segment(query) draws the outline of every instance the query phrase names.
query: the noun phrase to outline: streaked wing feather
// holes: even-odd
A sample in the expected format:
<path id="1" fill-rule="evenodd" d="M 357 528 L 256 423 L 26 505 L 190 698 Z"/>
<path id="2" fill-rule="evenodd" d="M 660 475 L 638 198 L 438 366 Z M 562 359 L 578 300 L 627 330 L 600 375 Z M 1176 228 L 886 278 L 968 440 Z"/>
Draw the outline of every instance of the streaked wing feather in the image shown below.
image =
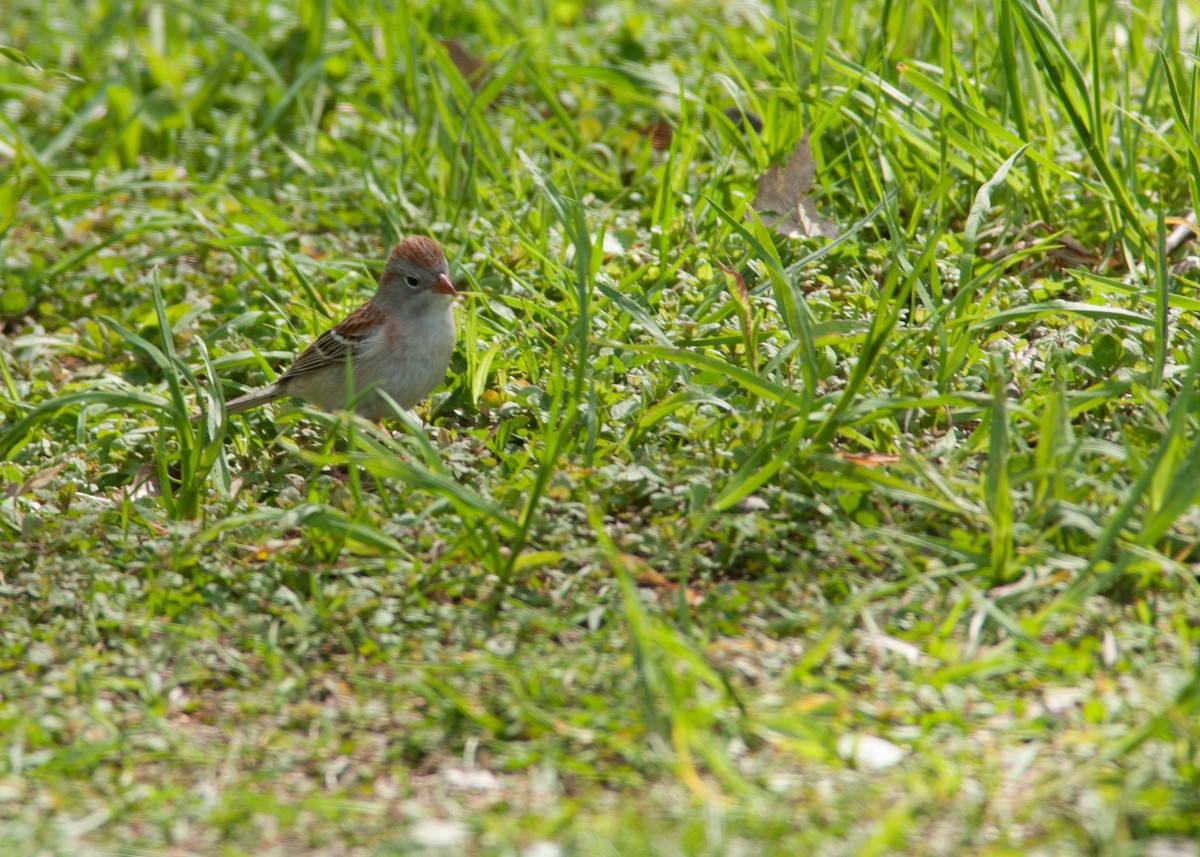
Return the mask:
<path id="1" fill-rule="evenodd" d="M 379 334 L 385 315 L 371 303 L 363 305 L 333 328 L 320 335 L 300 356 L 278 380 L 284 380 L 335 366 L 343 366 L 348 353 L 358 349 L 362 343 Z"/>
<path id="2" fill-rule="evenodd" d="M 323 369 L 332 365 L 343 364 L 347 352 L 352 345 L 339 337 L 331 330 L 324 333 L 306 349 L 279 379 L 283 380 Z"/>

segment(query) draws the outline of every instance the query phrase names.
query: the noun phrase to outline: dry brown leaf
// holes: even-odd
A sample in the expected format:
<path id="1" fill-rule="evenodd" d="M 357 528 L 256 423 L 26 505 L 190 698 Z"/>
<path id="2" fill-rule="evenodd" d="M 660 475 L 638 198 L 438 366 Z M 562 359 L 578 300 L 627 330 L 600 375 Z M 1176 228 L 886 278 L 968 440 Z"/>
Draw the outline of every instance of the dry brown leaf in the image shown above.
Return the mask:
<path id="1" fill-rule="evenodd" d="M 666 120 L 659 119 L 639 128 L 638 132 L 650 140 L 651 146 L 655 151 L 664 151 L 670 147 L 673 137 L 673 128 Z"/>
<path id="2" fill-rule="evenodd" d="M 660 589 L 673 594 L 678 593 L 680 587 L 677 583 L 668 579 L 661 573 L 645 564 L 640 558 L 626 554 L 622 555 L 628 567 L 632 566 L 635 572 L 635 577 L 638 585 L 654 589 Z M 693 607 L 702 603 L 703 597 L 700 593 L 688 587 L 683 594 L 688 605 Z"/>
<path id="3" fill-rule="evenodd" d="M 459 41 L 448 39 L 440 39 L 440 43 L 446 51 L 451 61 L 465 80 L 476 91 L 481 85 L 487 69 L 487 63 L 470 52 Z"/>
<path id="4" fill-rule="evenodd" d="M 153 464 L 146 464 L 141 467 L 135 476 L 128 489 L 129 495 L 132 499 L 139 499 L 143 497 L 160 497 L 162 492 L 157 467 Z"/>
<path id="5" fill-rule="evenodd" d="M 1018 262 L 1019 270 L 1026 270 L 1032 265 L 1048 261 L 1060 270 L 1078 267 L 1095 267 L 1103 261 L 1101 256 L 1065 232 L 1055 230 L 1049 225 L 1041 221 L 1033 221 L 1022 228 L 1012 243 L 989 247 L 980 255 L 989 261 L 1002 261 L 1011 256 L 1042 248 L 1042 254 L 1028 256 Z M 1000 227 L 982 233 L 981 238 L 1001 234 Z"/>
<path id="6" fill-rule="evenodd" d="M 897 463 L 900 459 L 900 455 L 880 453 L 866 453 L 844 452 L 834 452 L 836 457 L 849 463 L 867 467 L 878 467 Z"/>
<path id="7" fill-rule="evenodd" d="M 753 207 L 765 225 L 787 238 L 799 238 L 821 236 L 834 240 L 839 234 L 836 226 L 819 215 L 812 201 L 806 195 L 811 188 L 816 169 L 806 132 L 793 151 L 785 166 L 773 165 L 759 178 Z"/>
<path id="8" fill-rule="evenodd" d="M 10 483 L 6 486 L 5 493 L 8 497 L 20 496 L 45 487 L 64 469 L 66 463 L 60 463 L 42 470 L 27 478 L 23 484 Z"/>

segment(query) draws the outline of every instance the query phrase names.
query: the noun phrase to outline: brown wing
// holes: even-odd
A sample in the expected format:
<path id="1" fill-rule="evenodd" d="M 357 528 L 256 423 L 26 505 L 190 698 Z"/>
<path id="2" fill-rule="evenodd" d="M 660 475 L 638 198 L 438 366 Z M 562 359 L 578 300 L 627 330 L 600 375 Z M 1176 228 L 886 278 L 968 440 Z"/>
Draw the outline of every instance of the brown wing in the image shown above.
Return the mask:
<path id="1" fill-rule="evenodd" d="M 373 304 L 369 302 L 359 308 L 335 326 L 318 337 L 300 356 L 276 382 L 336 366 L 344 366 L 347 354 L 352 354 L 371 338 L 382 334 L 382 326 L 387 316 Z"/>

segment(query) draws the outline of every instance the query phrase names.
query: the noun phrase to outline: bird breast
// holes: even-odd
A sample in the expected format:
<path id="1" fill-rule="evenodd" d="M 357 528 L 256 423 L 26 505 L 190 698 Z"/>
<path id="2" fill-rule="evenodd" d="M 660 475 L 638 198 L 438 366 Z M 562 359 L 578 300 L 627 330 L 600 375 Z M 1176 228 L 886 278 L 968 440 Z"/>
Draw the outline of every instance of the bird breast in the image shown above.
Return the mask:
<path id="1" fill-rule="evenodd" d="M 446 307 L 414 318 L 396 319 L 385 328 L 384 334 L 365 347 L 354 362 L 355 388 L 364 389 L 375 384 L 405 409 L 413 407 L 443 381 L 455 346 L 455 327 L 451 307 Z M 369 395 L 358 407 L 359 413 L 369 419 L 379 419 L 392 413 L 386 404 L 379 396 Z"/>

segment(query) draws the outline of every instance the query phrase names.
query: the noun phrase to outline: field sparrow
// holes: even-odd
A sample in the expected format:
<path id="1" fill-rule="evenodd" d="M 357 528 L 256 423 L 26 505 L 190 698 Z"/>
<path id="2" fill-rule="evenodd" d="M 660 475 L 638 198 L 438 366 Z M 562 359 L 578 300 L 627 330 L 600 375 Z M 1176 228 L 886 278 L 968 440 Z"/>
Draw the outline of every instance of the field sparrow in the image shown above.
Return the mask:
<path id="1" fill-rule="evenodd" d="M 226 412 L 232 415 L 286 396 L 300 397 L 327 411 L 348 405 L 346 359 L 349 354 L 355 391 L 377 389 L 386 392 L 401 408 L 412 408 L 443 380 L 457 339 L 451 301 L 457 293 L 449 278 L 447 262 L 439 244 L 428 238 L 413 235 L 400 241 L 390 253 L 374 297 L 314 341 L 274 383 L 226 402 Z M 386 402 L 373 391 L 357 402 L 356 411 L 365 418 L 377 420 L 392 414 Z"/>

